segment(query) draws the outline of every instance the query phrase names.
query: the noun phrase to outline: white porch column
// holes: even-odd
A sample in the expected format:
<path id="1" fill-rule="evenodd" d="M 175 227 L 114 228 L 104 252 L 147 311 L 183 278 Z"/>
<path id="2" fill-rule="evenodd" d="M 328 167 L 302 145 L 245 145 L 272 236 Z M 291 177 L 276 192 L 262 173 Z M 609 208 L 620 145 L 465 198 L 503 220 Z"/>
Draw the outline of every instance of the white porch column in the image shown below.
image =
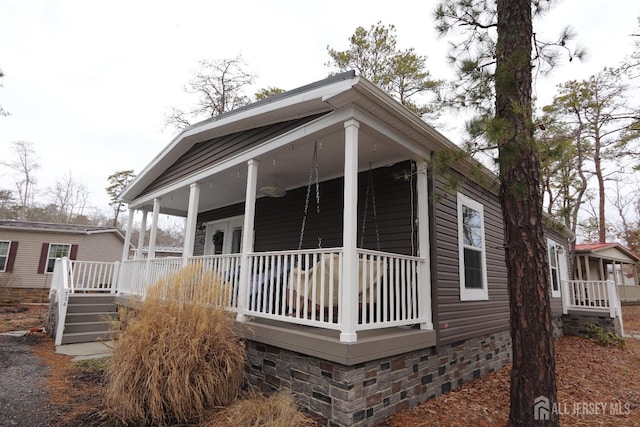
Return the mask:
<path id="1" fill-rule="evenodd" d="M 127 229 L 125 234 L 125 238 L 122 256 L 122 261 L 126 261 L 129 257 L 129 253 L 130 249 L 131 239 L 135 209 L 129 208 L 128 211 L 128 216 Z"/>
<path id="2" fill-rule="evenodd" d="M 148 259 L 152 259 L 155 258 L 155 250 L 157 234 L 160 205 L 160 201 L 159 197 L 154 199 L 152 224 L 151 229 L 149 243 Z"/>
<path id="3" fill-rule="evenodd" d="M 429 230 L 428 199 L 428 186 L 427 165 L 427 161 L 420 161 L 416 162 L 417 169 L 416 173 L 417 183 L 416 187 L 417 193 L 418 241 L 418 253 L 422 261 L 418 272 L 419 276 L 419 315 L 421 319 L 425 319 L 425 323 L 421 323 L 420 328 L 429 330 L 433 329 L 431 298 L 430 251 Z"/>
<path id="4" fill-rule="evenodd" d="M 254 159 L 250 159 L 247 164 L 247 178 L 245 202 L 245 209 L 242 236 L 242 242 L 240 268 L 241 273 L 238 294 L 238 310 L 236 318 L 237 321 L 246 321 L 247 317 L 244 312 L 248 304 L 248 289 L 250 282 L 250 261 L 249 254 L 253 253 L 254 247 L 254 235 L 255 209 L 258 166 L 259 162 Z"/>
<path id="5" fill-rule="evenodd" d="M 143 258 L 143 248 L 146 232 L 147 221 L 148 215 L 147 209 L 142 211 L 143 216 L 142 217 L 139 235 L 138 240 L 138 245 L 135 258 L 137 260 Z"/>
<path id="6" fill-rule="evenodd" d="M 189 257 L 193 256 L 198 211 L 200 192 L 200 184 L 196 183 L 192 183 L 190 186 L 190 190 L 188 210 L 187 218 L 185 226 L 185 234 L 183 250 L 183 265 L 187 264 Z"/>
<path id="7" fill-rule="evenodd" d="M 357 243 L 357 211 L 358 189 L 358 133 L 359 123 L 352 119 L 344 122 L 345 133 L 344 200 L 343 223 L 343 263 L 342 292 L 339 308 L 341 316 L 342 327 L 339 341 L 346 342 L 357 342 L 356 330 L 358 315 L 358 266 Z"/>

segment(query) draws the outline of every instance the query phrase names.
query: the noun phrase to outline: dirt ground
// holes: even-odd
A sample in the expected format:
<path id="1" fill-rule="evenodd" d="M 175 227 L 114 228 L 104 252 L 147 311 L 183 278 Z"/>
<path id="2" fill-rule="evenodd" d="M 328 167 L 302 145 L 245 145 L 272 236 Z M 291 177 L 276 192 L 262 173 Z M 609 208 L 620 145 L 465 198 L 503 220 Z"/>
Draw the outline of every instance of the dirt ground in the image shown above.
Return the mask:
<path id="1" fill-rule="evenodd" d="M 640 339 L 626 338 L 627 348 L 604 347 L 581 337 L 565 337 L 556 342 L 557 375 L 559 407 L 562 425 L 581 426 L 605 425 L 610 426 L 640 426 L 640 355 Z M 503 426 L 507 424 L 509 405 L 509 365 L 493 374 L 465 384 L 460 388 L 416 407 L 397 414 L 379 424 L 379 427 L 460 426 Z M 56 426 L 97 426 L 106 425 L 102 415 L 101 389 L 104 385 L 100 370 L 92 366 L 76 366 L 71 363 L 69 357 L 55 354 L 52 340 L 43 336 L 37 340 L 32 340 L 36 353 L 48 367 L 47 384 L 51 391 L 50 403 L 59 416 Z M 11 311 L 0 305 L 0 331 L 42 327 L 47 313 L 37 306 Z M 626 334 L 640 335 L 640 306 L 623 307 Z"/>

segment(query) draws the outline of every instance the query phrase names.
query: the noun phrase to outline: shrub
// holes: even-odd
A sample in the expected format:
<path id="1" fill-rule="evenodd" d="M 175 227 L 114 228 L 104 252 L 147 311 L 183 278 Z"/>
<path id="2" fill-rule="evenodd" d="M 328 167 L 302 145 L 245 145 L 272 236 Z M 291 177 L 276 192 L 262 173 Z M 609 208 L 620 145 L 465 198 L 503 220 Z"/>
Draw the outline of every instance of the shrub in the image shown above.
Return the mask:
<path id="1" fill-rule="evenodd" d="M 203 273 L 199 266 L 189 266 L 151 286 L 146 297 L 137 310 L 123 311 L 125 318 L 120 320 L 126 327 L 114 352 L 107 375 L 108 383 L 106 397 L 106 405 L 113 416 L 126 424 L 142 425 L 147 424 L 163 426 L 173 424 L 200 422 L 209 410 L 230 404 L 238 395 L 242 384 L 244 361 L 244 346 L 232 330 L 232 318 L 230 313 L 214 306 L 209 302 L 220 301 L 225 285 L 210 273 Z"/>
<path id="2" fill-rule="evenodd" d="M 623 338 L 611 332 L 607 332 L 601 327 L 593 323 L 587 323 L 585 326 L 585 337 L 594 341 L 603 346 L 616 346 L 622 349 L 626 349 L 626 343 Z"/>

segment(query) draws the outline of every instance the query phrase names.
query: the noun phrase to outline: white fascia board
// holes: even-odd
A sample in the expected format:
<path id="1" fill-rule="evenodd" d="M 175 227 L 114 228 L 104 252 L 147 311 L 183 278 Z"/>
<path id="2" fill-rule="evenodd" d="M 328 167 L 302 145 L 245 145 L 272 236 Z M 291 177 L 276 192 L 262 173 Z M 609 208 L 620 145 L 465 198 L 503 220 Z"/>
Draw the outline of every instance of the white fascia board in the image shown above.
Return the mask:
<path id="1" fill-rule="evenodd" d="M 377 104 L 383 106 L 388 111 L 400 116 L 402 121 L 413 127 L 417 131 L 430 137 L 430 140 L 440 144 L 445 148 L 451 148 L 460 149 L 458 146 L 441 133 L 424 121 L 414 113 L 405 107 L 396 100 L 369 81 L 365 79 L 361 79 L 354 87 L 358 92 L 367 97 Z"/>
<path id="2" fill-rule="evenodd" d="M 20 227 L 0 226 L 0 230 L 4 229 L 12 231 L 24 231 L 35 232 L 67 234 L 86 234 L 86 230 L 71 230 L 51 229 L 47 229 L 35 227 Z"/>
<path id="3" fill-rule="evenodd" d="M 117 229 L 110 229 L 106 230 L 95 230 L 87 231 L 86 234 L 89 235 L 97 234 L 112 233 L 116 234 L 118 236 L 124 240 L 124 235 Z"/>
<path id="4" fill-rule="evenodd" d="M 140 184 L 149 185 L 150 181 L 145 184 L 145 177 L 164 159 L 182 143 L 186 140 L 193 139 L 192 143 L 187 145 L 184 150 L 179 151 L 174 160 L 198 142 L 216 137 L 215 135 L 207 134 L 205 138 L 198 137 L 204 133 L 219 128 L 219 136 L 225 135 L 224 127 L 253 117 L 262 115 L 312 100 L 325 100 L 349 89 L 358 81 L 358 77 L 351 79 L 339 81 L 326 86 L 322 86 L 269 103 L 237 112 L 213 121 L 208 120 L 184 130 L 173 139 L 138 175 L 134 180 L 120 195 L 118 200 L 124 202 L 131 202 L 130 193 L 137 189 Z"/>
<path id="5" fill-rule="evenodd" d="M 352 107 L 327 114 L 300 127 L 290 131 L 266 142 L 248 151 L 246 151 L 187 177 L 166 187 L 157 190 L 138 199 L 132 200 L 129 204 L 129 208 L 136 209 L 150 202 L 155 198 L 162 198 L 163 195 L 188 186 L 193 183 L 203 181 L 214 175 L 235 167 L 245 164 L 250 160 L 258 157 L 310 135 L 336 124 L 341 123 L 349 119 L 354 117 L 355 111 Z"/>
<path id="6" fill-rule="evenodd" d="M 428 150 L 423 146 L 412 141 L 393 130 L 379 121 L 374 119 L 365 113 L 355 108 L 354 115 L 354 119 L 368 126 L 402 146 L 415 154 L 420 158 L 425 158 L 429 156 Z"/>

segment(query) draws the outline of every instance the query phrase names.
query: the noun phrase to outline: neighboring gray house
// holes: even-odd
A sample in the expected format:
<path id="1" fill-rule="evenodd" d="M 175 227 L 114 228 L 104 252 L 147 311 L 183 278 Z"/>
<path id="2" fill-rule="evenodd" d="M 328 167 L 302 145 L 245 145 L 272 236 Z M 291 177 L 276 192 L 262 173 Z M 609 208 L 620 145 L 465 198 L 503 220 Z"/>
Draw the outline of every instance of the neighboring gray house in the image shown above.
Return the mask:
<path id="1" fill-rule="evenodd" d="M 148 214 L 153 212 L 148 259 L 123 260 L 115 292 L 120 305 L 139 298 L 157 278 L 191 263 L 216 272 L 230 298 L 224 307 L 236 314 L 238 330 L 244 335 L 248 354 L 247 370 L 249 381 L 266 393 L 284 387 L 291 389 L 297 400 L 320 424 L 334 426 L 371 425 L 403 408 L 410 407 L 499 368 L 510 361 L 509 307 L 501 209 L 496 178 L 490 171 L 461 156 L 452 156 L 450 163 L 436 173 L 431 160 L 436 152 L 459 151 L 456 145 L 366 79 L 348 72 L 260 101 L 187 128 L 165 147 L 122 193 L 121 200 L 129 205 L 129 218 L 142 211 L 142 230 L 146 230 Z M 562 298 L 562 280 L 569 279 L 566 260 L 569 233 L 550 226 L 546 232 L 550 270 L 552 312 L 557 333 L 562 334 L 562 314 L 581 301 L 577 296 L 569 301 Z M 182 258 L 156 258 L 157 219 L 161 213 L 186 217 Z"/>
<path id="2" fill-rule="evenodd" d="M 580 244 L 575 245 L 575 252 L 574 273 L 577 280 L 599 281 L 612 280 L 617 287 L 621 302 L 640 303 L 640 284 L 638 280 L 638 274 L 637 267 L 640 262 L 640 257 L 624 246 L 615 242 L 608 243 Z"/>
<path id="3" fill-rule="evenodd" d="M 67 257 L 73 260 L 111 262 L 120 260 L 123 254 L 124 236 L 115 228 L 68 224 L 0 220 L 0 295 L 13 295 L 25 301 L 40 300 L 43 294 L 48 301 L 48 291 L 56 258 Z"/>

